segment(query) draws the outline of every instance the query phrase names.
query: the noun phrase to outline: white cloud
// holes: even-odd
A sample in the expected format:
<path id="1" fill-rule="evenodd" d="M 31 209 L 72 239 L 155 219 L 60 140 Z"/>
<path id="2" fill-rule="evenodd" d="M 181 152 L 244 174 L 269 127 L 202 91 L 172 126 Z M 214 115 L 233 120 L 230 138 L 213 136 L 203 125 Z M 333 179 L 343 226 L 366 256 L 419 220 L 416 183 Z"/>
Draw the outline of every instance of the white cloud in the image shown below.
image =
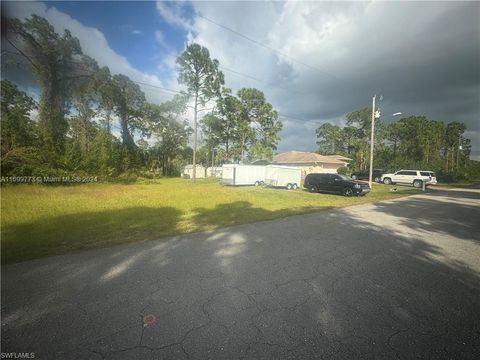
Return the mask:
<path id="1" fill-rule="evenodd" d="M 178 83 L 177 78 L 178 76 L 176 60 L 180 54 L 177 50 L 170 50 L 157 67 L 159 71 L 168 74 L 164 81 L 167 88 L 178 91 L 182 88 Z"/>
<path id="2" fill-rule="evenodd" d="M 163 47 L 168 47 L 166 43 L 165 38 L 163 34 L 160 30 L 156 30 L 158 31 L 155 31 L 155 39 L 157 43 Z"/>
<path id="3" fill-rule="evenodd" d="M 73 35 L 79 39 L 83 52 L 97 61 L 100 66 L 108 66 L 112 74 L 124 74 L 136 81 L 163 87 L 164 85 L 160 78 L 156 75 L 143 72 L 133 67 L 129 62 L 127 58 L 115 52 L 109 45 L 107 40 L 102 32 L 95 28 L 86 26 L 66 14 L 59 11 L 53 7 L 48 7 L 44 4 L 40 2 L 5 2 L 6 12 L 9 16 L 24 19 L 29 17 L 33 14 L 46 18 L 55 29 L 56 32 L 62 33 L 65 29 L 69 29 Z M 158 103 L 170 98 L 171 96 L 147 86 L 139 84 L 144 91 L 149 101 Z"/>
<path id="4" fill-rule="evenodd" d="M 156 1 L 156 8 L 159 14 L 168 24 L 182 28 L 188 30 L 192 30 L 192 25 L 189 19 L 184 16 L 184 11 L 186 3 L 179 1 Z"/>

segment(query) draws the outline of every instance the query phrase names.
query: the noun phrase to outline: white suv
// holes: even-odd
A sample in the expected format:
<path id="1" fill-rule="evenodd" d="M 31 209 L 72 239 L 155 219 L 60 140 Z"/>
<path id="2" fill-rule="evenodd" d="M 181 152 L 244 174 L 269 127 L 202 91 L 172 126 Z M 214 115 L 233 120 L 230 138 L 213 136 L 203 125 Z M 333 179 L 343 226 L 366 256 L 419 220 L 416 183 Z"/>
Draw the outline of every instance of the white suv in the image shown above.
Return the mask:
<path id="1" fill-rule="evenodd" d="M 435 184 L 437 183 L 435 173 L 431 171 L 411 170 L 401 170 L 391 174 L 383 174 L 381 177 L 381 181 L 385 184 L 394 184 L 398 183 L 411 184 L 415 187 L 418 188 L 422 187 L 422 183 L 425 182 L 426 185 Z"/>

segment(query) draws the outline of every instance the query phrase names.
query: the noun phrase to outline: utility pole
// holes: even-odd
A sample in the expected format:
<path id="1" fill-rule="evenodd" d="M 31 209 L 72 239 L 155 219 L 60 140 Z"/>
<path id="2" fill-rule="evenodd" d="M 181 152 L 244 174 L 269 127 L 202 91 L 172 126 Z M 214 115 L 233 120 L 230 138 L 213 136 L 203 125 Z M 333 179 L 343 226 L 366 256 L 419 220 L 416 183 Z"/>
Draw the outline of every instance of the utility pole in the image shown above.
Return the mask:
<path id="1" fill-rule="evenodd" d="M 371 138 L 370 153 L 370 157 L 369 178 L 369 185 L 371 189 L 372 187 L 373 164 L 374 134 L 375 113 L 375 107 L 376 95 L 374 95 L 372 101 L 372 106 L 371 127 Z"/>
<path id="2" fill-rule="evenodd" d="M 197 138 L 197 126 L 198 112 L 206 110 L 212 110 L 212 108 L 207 109 L 198 109 L 199 96 L 197 91 L 195 95 L 195 103 L 193 108 L 194 110 L 194 125 L 193 152 L 193 156 L 192 160 L 193 164 L 192 173 L 192 179 L 193 183 L 196 183 L 196 156 L 198 139 Z M 213 107 L 214 110 L 216 108 L 214 107 Z"/>
<path id="3" fill-rule="evenodd" d="M 457 150 L 457 163 L 456 165 L 457 171 L 458 173 L 459 161 L 460 150 L 462 150 L 461 139 L 461 135 L 459 135 L 458 145 Z"/>

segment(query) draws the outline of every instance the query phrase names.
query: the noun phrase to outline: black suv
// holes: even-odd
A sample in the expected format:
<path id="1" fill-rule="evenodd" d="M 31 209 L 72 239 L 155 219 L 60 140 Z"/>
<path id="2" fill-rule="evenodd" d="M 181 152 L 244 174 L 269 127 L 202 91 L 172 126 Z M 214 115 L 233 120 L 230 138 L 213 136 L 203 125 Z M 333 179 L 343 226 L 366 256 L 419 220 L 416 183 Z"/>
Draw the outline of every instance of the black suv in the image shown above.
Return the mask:
<path id="1" fill-rule="evenodd" d="M 313 173 L 307 175 L 304 182 L 304 187 L 311 192 L 326 192 L 339 193 L 347 196 L 358 195 L 362 196 L 371 191 L 368 183 L 355 180 L 345 175 L 339 174 L 327 174 Z"/>
<path id="2" fill-rule="evenodd" d="M 355 180 L 369 180 L 369 171 L 368 169 L 366 170 L 358 171 L 354 172 L 351 174 L 351 178 Z M 372 178 L 375 182 L 379 182 L 381 181 L 381 177 L 386 171 L 382 169 L 373 169 L 372 174 Z"/>

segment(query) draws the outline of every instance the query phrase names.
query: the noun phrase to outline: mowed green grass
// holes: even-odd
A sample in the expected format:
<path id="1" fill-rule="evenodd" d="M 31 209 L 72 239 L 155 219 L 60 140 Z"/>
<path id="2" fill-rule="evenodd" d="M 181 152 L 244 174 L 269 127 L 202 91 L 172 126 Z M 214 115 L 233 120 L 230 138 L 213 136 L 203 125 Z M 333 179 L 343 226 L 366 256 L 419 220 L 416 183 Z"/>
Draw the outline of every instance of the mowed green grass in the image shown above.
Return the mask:
<path id="1" fill-rule="evenodd" d="M 372 192 L 366 196 L 346 198 L 338 195 L 312 194 L 303 190 L 289 191 L 282 189 L 225 186 L 214 180 L 199 180 L 196 185 L 185 179 L 161 179 L 151 183 L 130 185 L 112 184 L 89 184 L 74 186 L 53 186 L 29 185 L 5 186 L 1 188 L 1 253 L 2 263 L 8 263 L 68 252 L 73 250 L 107 246 L 129 242 L 156 239 L 171 235 L 214 229 L 231 225 L 247 223 L 316 211 L 327 208 L 347 206 L 379 200 L 395 198 L 420 192 L 408 187 L 400 187 L 398 192 L 391 192 L 389 186 L 375 184 Z"/>

